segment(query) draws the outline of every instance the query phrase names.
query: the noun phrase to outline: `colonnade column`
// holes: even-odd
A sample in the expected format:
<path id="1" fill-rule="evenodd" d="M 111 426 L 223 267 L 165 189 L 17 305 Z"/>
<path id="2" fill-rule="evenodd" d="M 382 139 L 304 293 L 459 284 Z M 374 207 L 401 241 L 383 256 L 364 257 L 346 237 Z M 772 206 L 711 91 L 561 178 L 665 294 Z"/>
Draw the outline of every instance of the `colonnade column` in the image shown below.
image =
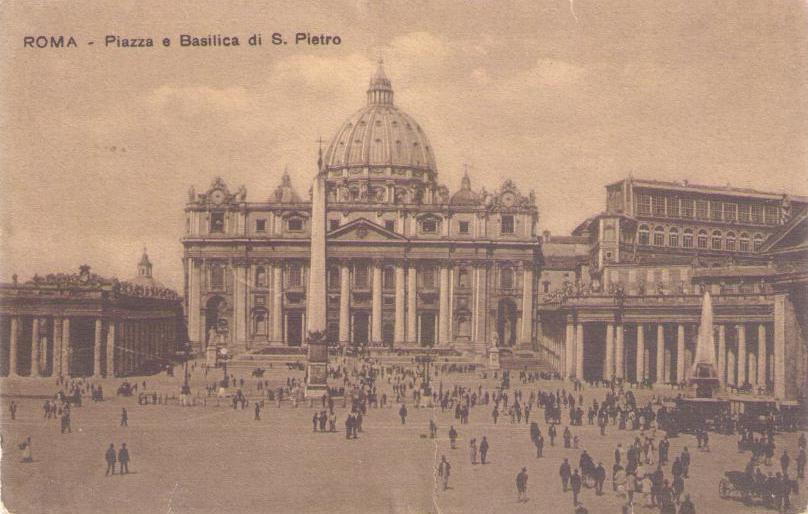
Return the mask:
<path id="1" fill-rule="evenodd" d="M 677 340 L 676 357 L 677 361 L 676 372 L 676 382 L 680 384 L 685 380 L 685 326 L 681 323 L 677 325 Z"/>
<path id="2" fill-rule="evenodd" d="M 32 321 L 31 355 L 31 366 L 30 377 L 40 377 L 40 337 L 39 333 L 41 320 L 35 317 Z"/>
<path id="3" fill-rule="evenodd" d="M 439 284 L 439 344 L 448 344 L 449 328 L 449 268 L 445 265 L 440 265 Z"/>
<path id="4" fill-rule="evenodd" d="M 9 361 L 9 376 L 18 376 L 18 348 L 19 326 L 19 316 L 12 316 L 10 322 L 10 338 Z"/>
<path id="5" fill-rule="evenodd" d="M 272 319 L 272 341 L 283 343 L 284 338 L 283 331 L 283 285 L 282 266 L 279 261 L 274 261 L 272 270 L 273 276 Z"/>
<path id="6" fill-rule="evenodd" d="M 395 314 L 394 337 L 394 344 L 399 344 L 405 341 L 405 271 L 402 263 L 396 263 L 395 272 Z"/>
<path id="7" fill-rule="evenodd" d="M 576 366 L 575 375 L 578 380 L 583 380 L 584 376 L 584 326 L 582 322 L 578 322 L 576 329 L 576 334 L 575 338 L 576 342 Z"/>
<path id="8" fill-rule="evenodd" d="M 344 263 L 340 265 L 340 296 L 339 319 L 339 342 L 343 344 L 348 344 L 350 337 L 350 269 L 348 265 Z"/>
<path id="9" fill-rule="evenodd" d="M 93 355 L 93 377 L 100 377 L 102 373 L 101 366 L 101 350 L 103 323 L 101 319 L 97 318 L 95 321 L 94 340 Z"/>
<path id="10" fill-rule="evenodd" d="M 737 345 L 738 349 L 737 356 L 737 385 L 742 386 L 747 382 L 747 365 L 746 338 L 745 325 L 741 324 L 737 326 Z"/>
<path id="11" fill-rule="evenodd" d="M 380 262 L 374 262 L 372 269 L 372 320 L 371 343 L 378 343 L 382 341 L 382 270 Z"/>
<path id="12" fill-rule="evenodd" d="M 615 373 L 614 370 L 614 333 L 615 327 L 613 322 L 607 322 L 606 327 L 606 334 L 605 357 L 603 377 L 604 380 L 611 380 Z"/>
<path id="13" fill-rule="evenodd" d="M 115 354 L 116 322 L 113 320 L 109 320 L 108 325 L 106 344 L 106 377 L 115 377 Z"/>
<path id="14" fill-rule="evenodd" d="M 532 262 L 526 262 L 524 266 L 523 277 L 522 319 L 521 330 L 521 336 L 520 338 L 522 343 L 532 343 L 533 311 L 533 275 Z"/>
<path id="15" fill-rule="evenodd" d="M 773 385 L 773 391 L 775 398 L 784 399 L 786 391 L 785 370 L 786 366 L 785 363 L 786 359 L 785 352 L 786 341 L 787 319 L 786 321 L 788 307 L 786 303 L 788 300 L 785 294 L 776 294 L 774 300 L 774 322 L 773 333 L 774 341 L 772 358 L 774 362 L 774 366 L 772 379 Z"/>
<path id="16" fill-rule="evenodd" d="M 71 345 L 71 340 L 70 336 L 71 328 L 70 318 L 63 318 L 62 329 L 62 337 L 61 376 L 66 378 L 70 376 L 70 361 L 71 353 L 70 349 Z"/>
<path id="17" fill-rule="evenodd" d="M 718 344 L 718 372 L 721 385 L 724 386 L 727 384 L 727 380 L 726 349 L 726 329 L 723 324 L 718 327 L 719 331 Z"/>
<path id="18" fill-rule="evenodd" d="M 656 355 L 656 383 L 661 384 L 665 382 L 664 371 L 665 336 L 664 325 L 663 323 L 658 323 L 657 326 Z"/>
<path id="19" fill-rule="evenodd" d="M 645 377 L 644 360 L 645 347 L 644 330 L 644 324 L 637 324 L 636 349 L 636 381 L 639 383 L 643 381 Z"/>
<path id="20" fill-rule="evenodd" d="M 406 338 L 409 343 L 417 344 L 417 275 L 415 262 L 410 261 L 408 266 L 407 283 L 407 329 Z"/>
<path id="21" fill-rule="evenodd" d="M 762 323 L 758 325 L 757 363 L 757 368 L 756 385 L 759 387 L 765 388 L 767 383 L 766 380 L 767 360 L 766 351 L 766 337 L 767 337 L 765 324 Z"/>
<path id="22" fill-rule="evenodd" d="M 623 379 L 625 375 L 625 367 L 624 358 L 625 354 L 624 343 L 624 329 L 622 323 L 618 323 L 615 327 L 615 377 L 619 379 Z"/>
<path id="23" fill-rule="evenodd" d="M 574 374 L 574 365 L 575 361 L 574 357 L 575 353 L 575 328 L 572 316 L 568 316 L 567 320 L 565 340 L 565 361 L 564 378 L 571 378 Z"/>

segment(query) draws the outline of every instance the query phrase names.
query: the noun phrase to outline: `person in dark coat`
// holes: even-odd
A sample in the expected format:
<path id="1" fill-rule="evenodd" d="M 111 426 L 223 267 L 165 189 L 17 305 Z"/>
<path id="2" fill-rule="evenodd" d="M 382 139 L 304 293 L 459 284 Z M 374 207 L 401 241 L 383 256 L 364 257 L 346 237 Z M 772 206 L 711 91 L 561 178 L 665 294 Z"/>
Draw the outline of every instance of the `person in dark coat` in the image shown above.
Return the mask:
<path id="1" fill-rule="evenodd" d="M 688 478 L 690 462 L 691 462 L 690 455 L 687 447 L 684 447 L 683 451 L 681 455 L 682 475 L 683 473 L 684 478 Z"/>
<path id="2" fill-rule="evenodd" d="M 806 453 L 804 448 L 801 448 L 798 455 L 796 460 L 797 472 L 797 479 L 804 479 L 804 474 L 806 462 Z"/>
<path id="3" fill-rule="evenodd" d="M 544 439 L 542 435 L 538 435 L 538 436 L 535 441 L 535 444 L 537 452 L 537 458 L 541 458 L 543 455 L 543 453 Z"/>
<path id="4" fill-rule="evenodd" d="M 121 475 L 129 473 L 128 464 L 130 461 L 130 455 L 125 443 L 122 443 L 122 446 L 118 453 L 118 458 L 120 470 Z"/>
<path id="5" fill-rule="evenodd" d="M 557 430 L 555 426 L 555 424 L 551 424 L 548 429 L 548 434 L 550 438 L 551 447 L 552 446 L 554 446 L 554 441 L 557 435 Z"/>
<path id="6" fill-rule="evenodd" d="M 399 411 L 399 415 L 401 419 L 401 423 L 402 425 L 406 423 L 407 411 L 407 410 L 406 406 L 402 403 L 402 404 Z"/>
<path id="7" fill-rule="evenodd" d="M 788 473 L 788 469 L 790 464 L 790 457 L 786 449 L 784 449 L 783 453 L 780 460 L 781 463 L 781 467 L 783 475 L 785 475 Z"/>
<path id="8" fill-rule="evenodd" d="M 582 485 L 582 480 L 577 468 L 576 468 L 570 478 L 570 484 L 572 489 L 574 505 L 578 505 L 578 495 L 580 494 Z"/>
<path id="9" fill-rule="evenodd" d="M 348 415 L 346 418 L 345 423 L 345 429 L 346 439 L 350 439 L 352 435 L 353 427 L 353 419 L 352 415 Z"/>
<path id="10" fill-rule="evenodd" d="M 122 408 L 120 423 L 120 426 L 123 427 L 128 426 L 128 414 L 126 408 Z"/>
<path id="11" fill-rule="evenodd" d="M 450 428 L 448 435 L 449 435 L 451 449 L 456 449 L 457 432 L 453 426 L 453 424 Z"/>
<path id="12" fill-rule="evenodd" d="M 105 457 L 107 463 L 107 467 L 106 471 L 105 476 L 110 474 L 114 475 L 115 471 L 116 455 L 116 451 L 112 442 L 106 452 Z"/>
<path id="13" fill-rule="evenodd" d="M 528 475 L 525 467 L 523 467 L 516 477 L 517 497 L 517 502 L 527 502 L 526 489 L 527 485 Z"/>
<path id="14" fill-rule="evenodd" d="M 597 495 L 602 495 L 603 491 L 603 487 L 606 477 L 606 471 L 601 461 L 599 463 L 594 473 L 596 492 Z"/>
<path id="15" fill-rule="evenodd" d="M 479 447 L 480 456 L 481 460 L 481 464 L 486 464 L 487 454 L 489 450 L 489 444 L 486 437 L 484 435 Z"/>
<path id="16" fill-rule="evenodd" d="M 571 471 L 569 463 L 567 458 L 565 458 L 561 465 L 559 469 L 559 475 L 561 479 L 563 492 L 566 492 L 568 488 L 569 482 L 571 475 Z"/>

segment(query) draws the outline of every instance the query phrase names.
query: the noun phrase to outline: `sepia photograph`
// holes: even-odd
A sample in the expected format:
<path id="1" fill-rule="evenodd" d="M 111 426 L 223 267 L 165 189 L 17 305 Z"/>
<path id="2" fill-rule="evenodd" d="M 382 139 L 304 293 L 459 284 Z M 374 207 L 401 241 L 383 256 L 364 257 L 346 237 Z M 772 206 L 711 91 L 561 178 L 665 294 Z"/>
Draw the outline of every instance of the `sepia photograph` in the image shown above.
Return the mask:
<path id="1" fill-rule="evenodd" d="M 498 513 L 609 514 L 797 514 L 808 509 L 805 475 L 808 420 L 808 4 L 801 0 L 660 1 L 526 0 L 148 1 L 0 1 L 0 511 L 15 514 L 169 513 L 434 514 Z"/>

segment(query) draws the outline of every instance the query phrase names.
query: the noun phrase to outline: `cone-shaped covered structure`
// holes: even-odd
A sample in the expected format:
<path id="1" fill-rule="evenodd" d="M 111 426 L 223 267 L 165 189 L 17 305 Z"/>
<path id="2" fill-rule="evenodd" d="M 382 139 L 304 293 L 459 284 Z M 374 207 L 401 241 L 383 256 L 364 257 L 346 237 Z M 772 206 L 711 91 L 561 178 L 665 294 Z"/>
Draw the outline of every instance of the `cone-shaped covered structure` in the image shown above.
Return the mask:
<path id="1" fill-rule="evenodd" d="M 689 377 L 689 382 L 697 386 L 697 397 L 711 397 L 720 384 L 717 372 L 713 334 L 713 319 L 712 300 L 708 290 L 703 297 L 702 310 L 695 354 Z"/>

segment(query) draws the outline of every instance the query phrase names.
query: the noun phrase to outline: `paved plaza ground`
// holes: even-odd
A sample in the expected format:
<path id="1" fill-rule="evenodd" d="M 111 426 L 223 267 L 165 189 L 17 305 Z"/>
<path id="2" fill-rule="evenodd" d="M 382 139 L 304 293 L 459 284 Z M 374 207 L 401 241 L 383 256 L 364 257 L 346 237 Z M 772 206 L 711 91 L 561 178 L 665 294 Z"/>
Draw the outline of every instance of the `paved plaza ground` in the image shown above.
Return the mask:
<path id="1" fill-rule="evenodd" d="M 113 391 L 122 380 L 102 380 L 107 400 L 95 403 L 88 401 L 73 410 L 72 433 L 60 435 L 59 420 L 43 420 L 42 398 L 13 398 L 9 395 L 50 394 L 57 390 L 54 379 L 4 379 L 2 405 L 2 496 L 7 510 L 14 513 L 245 512 L 489 513 L 524 512 L 573 513 L 572 495 L 561 491 L 558 469 L 564 456 L 577 463 L 580 452 L 546 444 L 544 458 L 536 459 L 527 424 L 511 424 L 506 415 L 493 425 L 490 405 L 472 408 L 469 425 L 460 425 L 448 411 L 410 408 L 406 426 L 400 423 L 397 407 L 370 410 L 358 440 L 344 439 L 345 408 L 337 401 L 338 433 L 312 433 L 309 404 L 299 406 L 267 404 L 260 421 L 254 421 L 252 404 L 242 411 L 209 400 L 207 406 L 181 407 L 175 404 L 139 406 L 135 398 L 113 397 Z M 698 452 L 694 437 L 686 435 L 671 439 L 671 460 L 687 445 L 693 455 L 686 491 L 693 497 L 698 513 L 759 513 L 775 511 L 718 498 L 718 483 L 725 470 L 743 470 L 750 453 L 738 453 L 735 436 L 711 435 L 711 453 Z M 619 513 L 625 500 L 611 491 L 611 469 L 615 445 L 631 443 L 637 432 L 620 431 L 610 425 L 606 436 L 600 436 L 596 426 L 573 427 L 582 440 L 582 446 L 608 469 L 608 477 L 603 497 L 586 488 L 581 496 L 590 513 Z M 118 448 L 125 441 L 132 455 L 129 476 L 105 477 L 104 452 L 111 442 Z M 486 435 L 491 446 L 488 465 L 471 465 L 467 441 Z M 433 471 L 442 454 L 453 464 L 449 491 L 438 490 Z M 178 391 L 181 377 L 146 377 L 149 390 Z M 528 503 L 516 502 L 515 476 L 524 465 L 529 472 Z M 798 433 L 785 433 L 776 437 L 778 457 L 785 446 L 796 457 Z M 21 463 L 18 445 L 28 435 L 32 437 L 33 463 Z M 552 381 L 526 385 L 513 382 L 512 389 L 553 391 L 562 384 Z M 480 383 L 474 376 L 443 375 L 444 387 L 455 382 Z M 439 427 L 439 439 L 427 439 L 429 415 L 434 415 Z M 450 450 L 447 432 L 452 423 L 460 434 L 457 450 Z M 268 379 L 278 385 L 295 372 L 274 369 Z M 605 389 L 584 390 L 585 404 L 605 396 Z M 16 421 L 10 421 L 7 408 L 12 398 L 20 405 Z M 792 500 L 794 507 L 807 504 L 804 486 Z M 129 409 L 129 427 L 119 427 L 121 407 Z M 534 409 L 532 417 L 547 434 L 541 411 Z M 193 382 L 195 392 L 202 389 L 203 377 L 196 375 Z M 659 512 L 640 503 L 634 512 Z M 487 379 L 486 386 L 493 390 L 494 380 Z M 653 393 L 642 391 L 641 399 Z M 670 464 L 664 470 L 670 479 Z"/>

